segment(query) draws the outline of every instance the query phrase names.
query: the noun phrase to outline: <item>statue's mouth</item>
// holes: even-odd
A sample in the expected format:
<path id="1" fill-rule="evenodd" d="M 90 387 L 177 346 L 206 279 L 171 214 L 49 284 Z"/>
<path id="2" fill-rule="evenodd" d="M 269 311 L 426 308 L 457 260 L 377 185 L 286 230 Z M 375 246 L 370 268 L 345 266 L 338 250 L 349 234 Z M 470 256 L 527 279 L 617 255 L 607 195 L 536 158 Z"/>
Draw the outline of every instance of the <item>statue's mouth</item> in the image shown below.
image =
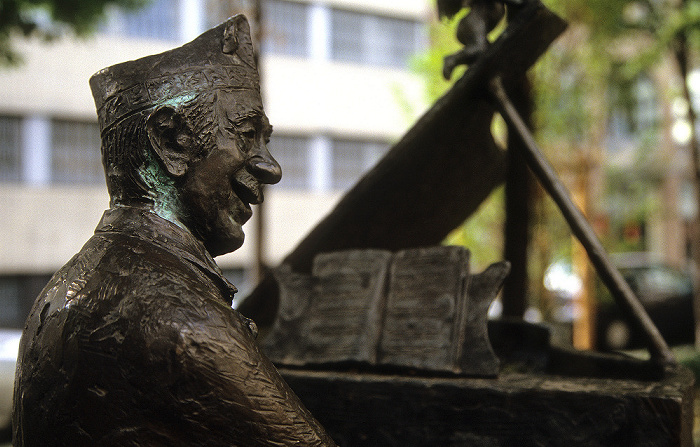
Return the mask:
<path id="1" fill-rule="evenodd" d="M 260 184 L 256 178 L 245 170 L 243 169 L 236 174 L 233 184 L 233 189 L 241 201 L 245 204 L 248 209 L 250 209 L 250 204 L 258 204 L 262 202 L 264 198 Z"/>

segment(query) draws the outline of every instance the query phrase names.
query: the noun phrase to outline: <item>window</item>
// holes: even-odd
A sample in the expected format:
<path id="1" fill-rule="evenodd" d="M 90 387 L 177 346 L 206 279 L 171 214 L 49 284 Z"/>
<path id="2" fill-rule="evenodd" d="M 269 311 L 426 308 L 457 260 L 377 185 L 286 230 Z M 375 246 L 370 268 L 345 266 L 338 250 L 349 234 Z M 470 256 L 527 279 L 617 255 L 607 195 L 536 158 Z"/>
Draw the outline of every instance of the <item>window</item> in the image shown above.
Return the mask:
<path id="1" fill-rule="evenodd" d="M 14 328 L 18 329 L 22 328 L 35 299 L 49 280 L 52 275 L 13 275 L 11 276 L 0 276 L 0 328 Z"/>
<path id="2" fill-rule="evenodd" d="M 276 159 L 282 168 L 283 176 L 279 184 L 281 188 L 298 189 L 305 189 L 309 187 L 309 173 L 310 163 L 309 159 L 310 139 L 306 137 L 281 135 L 273 134 L 269 144 L 269 149 L 274 158 Z"/>
<path id="3" fill-rule="evenodd" d="M 389 145 L 385 143 L 335 139 L 332 144 L 332 187 L 335 189 L 346 189 L 350 187 L 360 179 L 364 173 L 374 166 L 379 159 L 387 152 Z"/>
<path id="4" fill-rule="evenodd" d="M 332 8 L 326 6 L 304 2 L 280 0 L 265 0 L 261 2 L 263 19 L 262 46 L 263 53 L 305 57 L 310 57 L 312 44 L 310 36 L 314 34 L 312 20 L 316 23 L 319 18 L 323 23 L 322 29 L 324 36 L 315 36 L 330 48 L 332 60 L 366 64 L 405 68 L 410 57 L 424 48 L 427 42 L 423 25 L 420 21 L 381 16 Z M 208 0 L 207 5 L 208 22 L 211 27 L 231 15 L 236 9 L 225 2 L 220 3 Z M 323 11 L 321 20 L 313 11 L 319 6 Z M 250 1 L 241 1 L 242 6 L 250 7 Z"/>
<path id="5" fill-rule="evenodd" d="M 0 278 L 0 327 L 17 327 L 17 322 L 21 317 L 21 308 L 19 286 L 18 278 L 10 277 L 8 278 Z"/>
<path id="6" fill-rule="evenodd" d="M 334 9 L 331 14 L 331 55 L 334 60 L 387 66 L 402 68 L 406 66 L 410 57 L 422 48 L 422 30 L 420 22 L 409 20 L 372 15 L 342 10 Z"/>
<path id="7" fill-rule="evenodd" d="M 654 302 L 662 302 L 666 301 L 670 298 L 682 296 L 692 296 L 692 280 L 688 274 L 662 265 L 645 268 L 637 269 L 636 281 L 637 289 L 637 293 L 644 302 L 650 304 Z"/>
<path id="8" fill-rule="evenodd" d="M 216 26 L 238 13 L 245 13 L 248 18 L 250 19 L 252 15 L 248 12 L 252 6 L 252 0 L 238 0 L 232 1 L 210 0 L 204 0 L 205 16 L 206 20 L 205 27 L 208 29 Z"/>
<path id="9" fill-rule="evenodd" d="M 608 145 L 611 151 L 620 150 L 625 147 L 625 143 L 647 143 L 656 141 L 656 133 L 660 119 L 658 102 L 656 97 L 657 93 L 653 82 L 649 78 L 641 77 L 631 82 L 611 86 L 610 93 L 612 106 L 608 125 L 609 129 L 608 138 L 612 141 Z"/>
<path id="10" fill-rule="evenodd" d="M 94 123 L 56 120 L 52 122 L 52 181 L 59 183 L 86 184 L 95 184 L 104 182 L 104 173 L 102 165 L 100 147 L 101 143 L 98 124 Z"/>
<path id="11" fill-rule="evenodd" d="M 21 119 L 17 117 L 12 117 L 0 116 L 0 181 L 13 182 L 19 181 L 21 177 Z"/>
<path id="12" fill-rule="evenodd" d="M 302 3 L 291 2 L 276 0 L 267 0 L 262 3 L 262 15 L 265 22 L 263 30 L 263 39 L 262 48 L 264 53 L 269 53 L 305 57 L 309 54 L 308 30 L 309 18 L 309 5 Z"/>
<path id="13" fill-rule="evenodd" d="M 363 56 L 364 46 L 362 32 L 363 19 L 365 15 L 348 11 L 334 10 L 332 13 L 332 55 L 333 59 L 352 62 L 363 62 Z"/>
<path id="14" fill-rule="evenodd" d="M 180 22 L 179 13 L 179 0 L 151 0 L 142 9 L 132 10 L 120 9 L 115 11 L 105 28 L 107 33 L 117 35 L 123 35 L 131 37 L 175 41 L 179 39 Z"/>
<path id="15" fill-rule="evenodd" d="M 261 5 L 261 13 L 264 23 L 262 33 L 262 52 L 267 53 L 304 57 L 309 56 L 309 46 L 308 33 L 310 9 L 308 4 L 299 2 L 279 0 L 262 0 Z M 219 0 L 206 0 L 207 25 L 212 28 L 231 16 L 241 12 L 246 14 L 249 19 L 252 33 L 254 33 L 255 24 L 252 19 L 255 5 L 253 0 L 240 0 L 232 2 L 223 2 Z"/>

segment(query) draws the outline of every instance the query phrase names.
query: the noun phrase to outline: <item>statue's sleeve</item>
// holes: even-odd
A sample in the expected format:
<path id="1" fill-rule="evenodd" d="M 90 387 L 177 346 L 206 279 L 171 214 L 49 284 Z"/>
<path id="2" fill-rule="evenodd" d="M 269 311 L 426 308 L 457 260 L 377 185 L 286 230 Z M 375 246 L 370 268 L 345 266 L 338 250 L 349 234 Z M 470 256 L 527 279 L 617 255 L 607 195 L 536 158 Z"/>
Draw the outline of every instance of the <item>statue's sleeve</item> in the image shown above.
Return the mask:
<path id="1" fill-rule="evenodd" d="M 228 427 L 234 437 L 242 437 L 235 445 L 258 446 L 280 445 L 335 446 L 334 442 L 286 384 L 276 369 L 260 350 L 246 320 L 231 308 L 224 305 L 210 305 L 196 310 L 197 318 L 188 318 L 188 322 L 181 326 L 177 352 L 190 387 L 194 387 L 193 395 L 200 395 L 202 409 L 201 414 L 206 414 L 206 423 Z"/>

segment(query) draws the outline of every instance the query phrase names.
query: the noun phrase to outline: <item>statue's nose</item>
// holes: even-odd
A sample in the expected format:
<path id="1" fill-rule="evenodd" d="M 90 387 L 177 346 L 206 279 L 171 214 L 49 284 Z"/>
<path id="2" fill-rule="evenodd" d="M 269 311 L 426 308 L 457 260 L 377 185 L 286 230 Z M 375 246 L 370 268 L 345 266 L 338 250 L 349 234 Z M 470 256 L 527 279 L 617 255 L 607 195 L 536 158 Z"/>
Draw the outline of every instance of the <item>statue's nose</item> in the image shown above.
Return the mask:
<path id="1" fill-rule="evenodd" d="M 272 156 L 264 143 L 262 143 L 258 152 L 249 159 L 247 167 L 248 171 L 258 179 L 261 183 L 270 184 L 274 184 L 279 182 L 282 176 L 281 168 L 277 161 Z"/>

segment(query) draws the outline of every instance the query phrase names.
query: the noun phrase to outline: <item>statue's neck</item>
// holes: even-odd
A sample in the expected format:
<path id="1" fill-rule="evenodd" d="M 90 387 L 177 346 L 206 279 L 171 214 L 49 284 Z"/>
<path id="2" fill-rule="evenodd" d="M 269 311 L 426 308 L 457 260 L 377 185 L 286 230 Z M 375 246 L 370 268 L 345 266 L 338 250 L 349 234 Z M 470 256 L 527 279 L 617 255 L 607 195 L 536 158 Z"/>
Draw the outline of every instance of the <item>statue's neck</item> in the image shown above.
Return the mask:
<path id="1" fill-rule="evenodd" d="M 173 186 L 165 185 L 157 190 L 152 190 L 147 194 L 138 198 L 121 199 L 111 200 L 110 208 L 122 208 L 126 207 L 139 209 L 153 213 L 187 231 L 191 231 L 184 223 L 182 217 L 182 207 L 177 192 Z"/>

